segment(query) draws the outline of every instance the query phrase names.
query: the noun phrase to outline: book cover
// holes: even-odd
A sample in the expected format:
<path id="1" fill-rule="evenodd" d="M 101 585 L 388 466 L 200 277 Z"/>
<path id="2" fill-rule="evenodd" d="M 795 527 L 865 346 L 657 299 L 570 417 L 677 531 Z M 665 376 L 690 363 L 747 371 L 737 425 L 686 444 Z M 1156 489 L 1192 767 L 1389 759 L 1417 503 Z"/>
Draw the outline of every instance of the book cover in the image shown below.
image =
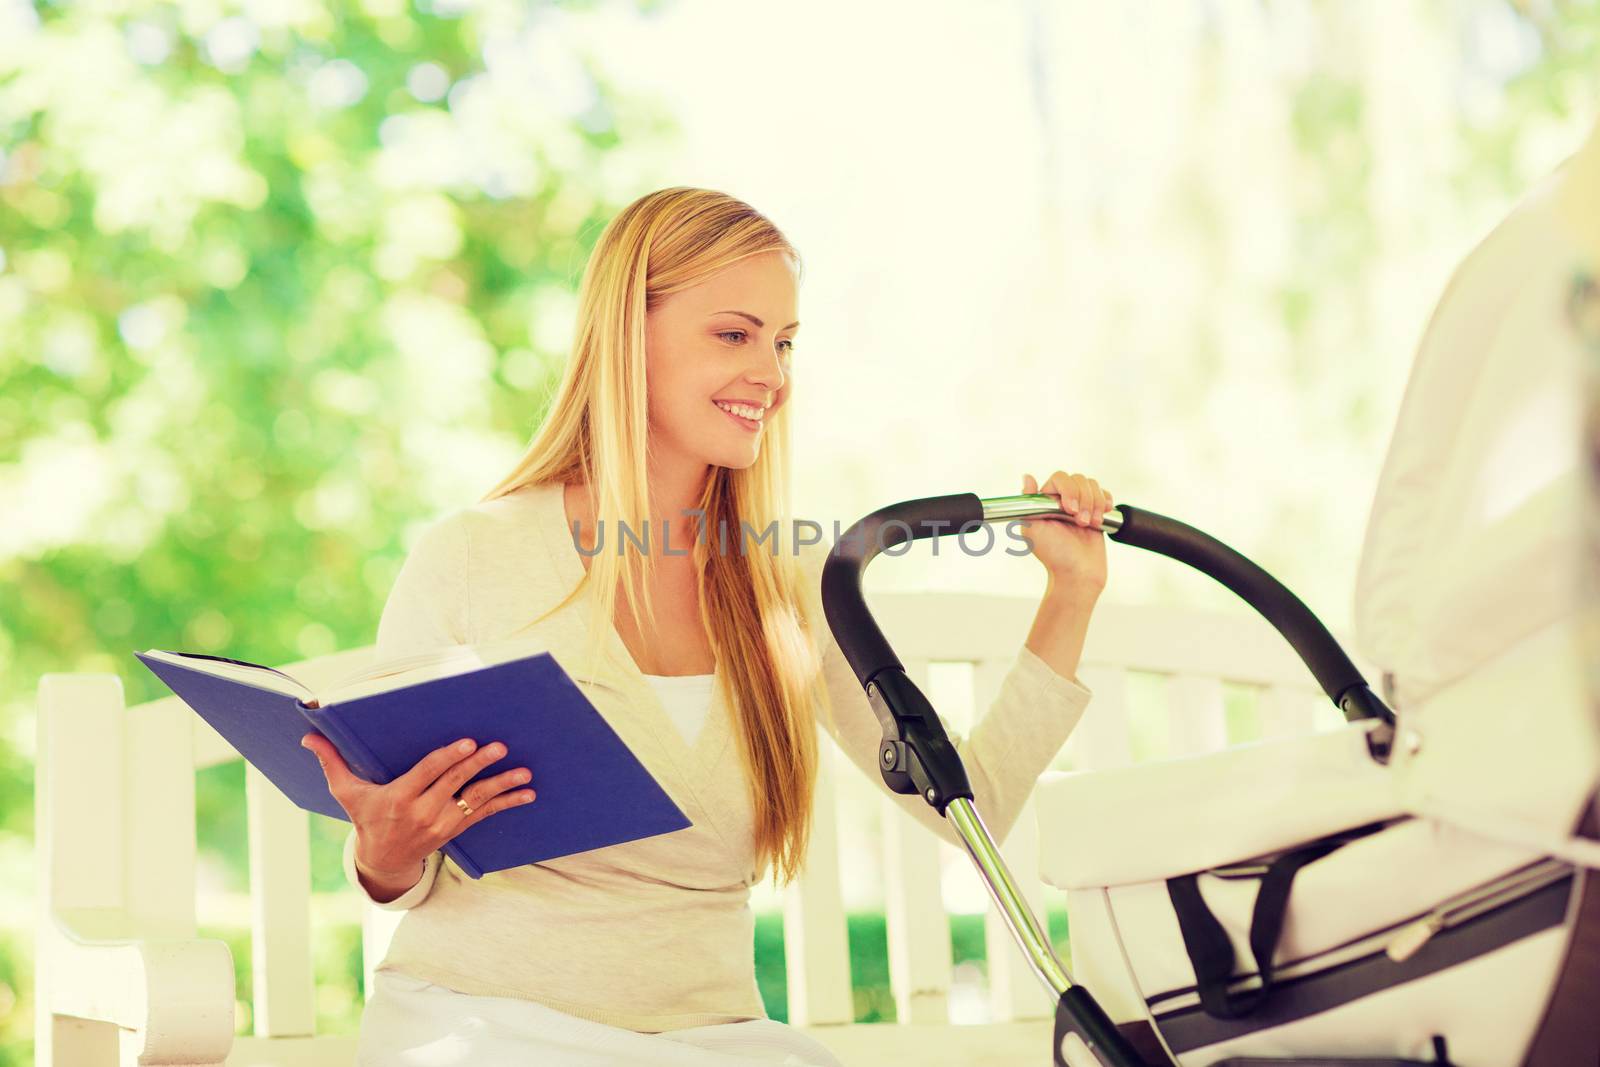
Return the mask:
<path id="1" fill-rule="evenodd" d="M 689 821 L 553 656 L 546 652 L 312 708 L 293 695 L 206 672 L 200 664 L 180 665 L 135 652 L 140 661 L 301 809 L 350 821 L 331 793 L 315 754 L 300 745 L 300 738 L 312 728 L 330 739 L 356 775 L 381 785 L 395 779 L 432 751 L 468 736 L 480 744 L 504 742 L 508 754 L 475 775 L 471 782 L 525 765 L 538 799 L 491 815 L 460 833 L 441 849 L 471 877 L 687 828 Z"/>

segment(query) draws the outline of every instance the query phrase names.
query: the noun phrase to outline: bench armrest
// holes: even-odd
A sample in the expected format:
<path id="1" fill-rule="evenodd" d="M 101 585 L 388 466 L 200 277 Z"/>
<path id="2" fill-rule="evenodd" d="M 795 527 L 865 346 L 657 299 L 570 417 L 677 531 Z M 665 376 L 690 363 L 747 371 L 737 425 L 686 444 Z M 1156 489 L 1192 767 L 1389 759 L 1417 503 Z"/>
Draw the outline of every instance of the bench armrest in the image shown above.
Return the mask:
<path id="1" fill-rule="evenodd" d="M 212 939 L 100 939 L 85 935 L 100 925 L 95 914 L 66 914 L 53 917 L 59 936 L 49 965 L 50 989 L 37 991 L 53 1014 L 112 1023 L 139 1036 L 124 1035 L 125 1049 L 131 1040 L 139 1048 L 141 1062 L 223 1062 L 232 1046 L 235 1026 L 235 988 L 232 955 L 225 942 Z"/>

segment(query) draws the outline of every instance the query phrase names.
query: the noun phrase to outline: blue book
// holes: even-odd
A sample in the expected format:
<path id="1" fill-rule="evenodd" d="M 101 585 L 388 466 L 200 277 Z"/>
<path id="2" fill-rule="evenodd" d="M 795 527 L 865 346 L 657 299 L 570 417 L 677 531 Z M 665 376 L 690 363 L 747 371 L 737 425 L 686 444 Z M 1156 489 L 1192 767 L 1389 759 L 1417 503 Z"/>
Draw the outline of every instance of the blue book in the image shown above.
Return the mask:
<path id="1" fill-rule="evenodd" d="M 692 824 L 549 651 L 506 658 L 506 644 L 452 647 L 376 666 L 316 692 L 275 668 L 223 657 L 155 650 L 133 654 L 300 808 L 349 822 L 349 816 L 331 794 L 317 757 L 299 741 L 312 728 L 329 739 L 358 777 L 383 785 L 406 772 L 430 752 L 469 736 L 481 745 L 500 740 L 508 752 L 469 781 L 527 766 L 537 798 L 489 815 L 442 846 L 442 851 L 471 877 L 679 830 Z"/>

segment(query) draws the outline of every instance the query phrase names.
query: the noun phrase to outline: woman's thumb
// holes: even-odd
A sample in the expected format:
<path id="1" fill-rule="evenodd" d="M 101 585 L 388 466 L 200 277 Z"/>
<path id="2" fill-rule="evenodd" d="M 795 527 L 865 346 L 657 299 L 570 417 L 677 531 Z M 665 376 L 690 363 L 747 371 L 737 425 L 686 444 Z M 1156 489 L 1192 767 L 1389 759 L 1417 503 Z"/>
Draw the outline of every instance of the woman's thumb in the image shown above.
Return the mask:
<path id="1" fill-rule="evenodd" d="M 313 752 L 316 756 L 330 782 L 334 782 L 347 773 L 343 760 L 336 748 L 320 734 L 313 732 L 302 736 L 301 745 Z"/>

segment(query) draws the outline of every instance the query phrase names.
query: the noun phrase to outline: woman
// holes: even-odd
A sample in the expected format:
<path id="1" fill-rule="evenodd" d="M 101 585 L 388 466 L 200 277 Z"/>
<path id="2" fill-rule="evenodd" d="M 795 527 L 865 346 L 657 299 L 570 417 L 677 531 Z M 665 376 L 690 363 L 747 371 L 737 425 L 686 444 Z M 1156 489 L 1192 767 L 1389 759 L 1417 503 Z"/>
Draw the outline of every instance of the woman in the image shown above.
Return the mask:
<path id="1" fill-rule="evenodd" d="M 876 781 L 879 725 L 820 615 L 818 584 L 826 546 L 750 541 L 788 513 L 788 398 L 792 389 L 799 255 L 776 228 L 748 205 L 719 192 L 679 187 L 649 193 L 618 214 L 598 240 L 581 285 L 576 348 L 550 412 L 520 464 L 482 500 L 430 524 L 409 553 L 379 622 L 376 656 L 388 659 L 439 645 L 525 636 L 550 649 L 694 824 L 684 830 L 470 879 L 440 857 L 441 844 L 511 804 L 533 802 L 532 753 L 507 753 L 495 743 L 441 749 L 386 786 L 356 779 L 324 738 L 307 735 L 352 823 L 345 873 L 380 908 L 404 911 L 364 1012 L 358 1061 L 373 1064 L 741 1065 L 839 1066 L 824 1046 L 766 1015 L 755 981 L 749 890 L 771 865 L 785 885 L 803 864 L 813 798 L 818 720 L 863 773 Z M 1002 840 L 1038 777 L 1080 716 L 1090 694 L 1073 678 L 1091 609 L 1106 579 L 1103 537 L 1094 528 L 1112 500 L 1092 479 L 1058 472 L 1044 485 L 1073 517 L 1024 523 L 1050 579 L 1031 631 L 995 702 L 967 739 L 955 739 L 988 826 Z M 888 794 L 929 830 L 957 843 L 953 829 L 919 798 Z"/>

